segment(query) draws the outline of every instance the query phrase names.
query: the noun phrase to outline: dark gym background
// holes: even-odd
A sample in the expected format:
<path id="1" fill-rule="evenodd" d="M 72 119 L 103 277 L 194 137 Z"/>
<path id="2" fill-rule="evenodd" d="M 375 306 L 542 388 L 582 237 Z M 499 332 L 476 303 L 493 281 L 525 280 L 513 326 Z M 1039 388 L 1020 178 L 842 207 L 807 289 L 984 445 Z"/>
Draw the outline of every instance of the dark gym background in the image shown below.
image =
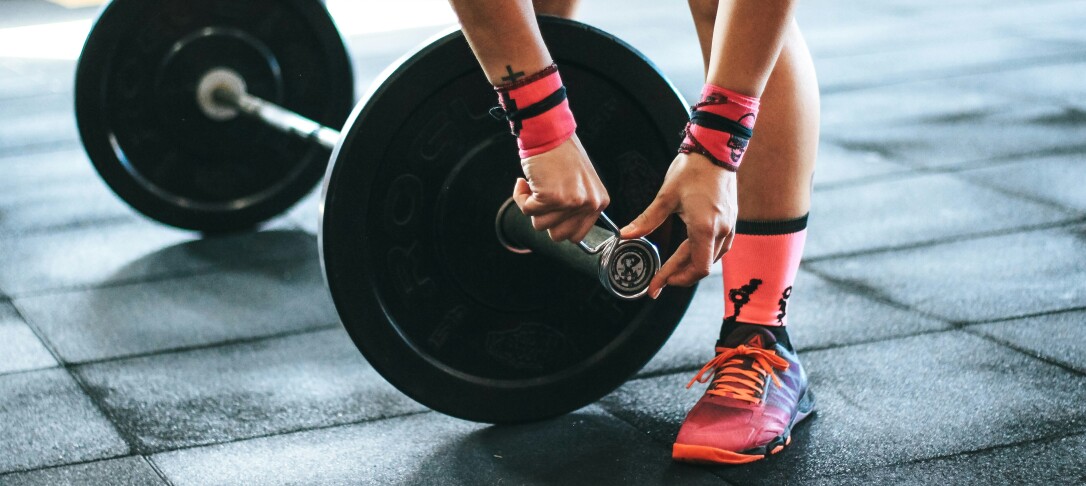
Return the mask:
<path id="1" fill-rule="evenodd" d="M 96 0 L 5 0 L 0 3 L 0 475 L 0 484 L 357 484 L 452 484 L 854 483 L 1086 483 L 1086 123 L 1086 1 L 887 0 L 876 2 L 802 0 L 799 17 L 816 59 L 823 97 L 822 142 L 806 260 L 794 293 L 794 333 L 820 400 L 819 415 L 796 430 L 798 445 L 753 466 L 710 469 L 672 464 L 669 445 L 686 410 L 701 394 L 682 387 L 709 357 L 722 310 L 719 274 L 707 278 L 674 337 L 640 375 L 595 405 L 551 421 L 520 427 L 489 427 L 428 412 L 387 385 L 363 360 L 338 325 L 320 275 L 315 242 L 317 200 L 315 194 L 259 233 L 205 239 L 143 219 L 117 200 L 95 174 L 78 141 L 72 107 L 74 61 L 96 11 Z M 360 94 L 385 66 L 455 20 L 442 0 L 328 1 L 353 51 Z M 584 0 L 581 19 L 625 39 L 653 59 L 690 100 L 701 86 L 700 60 L 685 2 Z"/>

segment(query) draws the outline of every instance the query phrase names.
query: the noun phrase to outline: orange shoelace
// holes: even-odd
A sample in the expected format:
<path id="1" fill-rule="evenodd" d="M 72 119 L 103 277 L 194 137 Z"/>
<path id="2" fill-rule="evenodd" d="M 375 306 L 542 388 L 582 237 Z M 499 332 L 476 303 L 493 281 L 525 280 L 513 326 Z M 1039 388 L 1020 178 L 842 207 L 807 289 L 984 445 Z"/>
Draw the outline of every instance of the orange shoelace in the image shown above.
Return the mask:
<path id="1" fill-rule="evenodd" d="M 687 385 L 688 389 L 695 383 L 705 383 L 712 379 L 707 393 L 719 396 L 727 396 L 757 404 L 761 402 L 767 382 L 765 377 L 770 376 L 777 386 L 782 386 L 774 370 L 787 370 L 790 364 L 772 350 L 744 345 L 740 345 L 735 348 L 717 348 L 718 355 L 708 362 Z"/>

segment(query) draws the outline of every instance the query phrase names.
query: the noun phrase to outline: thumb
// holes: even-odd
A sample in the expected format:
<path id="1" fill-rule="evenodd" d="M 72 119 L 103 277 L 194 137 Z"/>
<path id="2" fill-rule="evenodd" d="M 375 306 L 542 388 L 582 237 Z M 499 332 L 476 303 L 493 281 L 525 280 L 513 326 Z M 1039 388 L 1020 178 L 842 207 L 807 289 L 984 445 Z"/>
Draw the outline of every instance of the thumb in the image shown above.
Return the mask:
<path id="1" fill-rule="evenodd" d="M 665 221 L 673 211 L 670 205 L 664 203 L 659 196 L 636 219 L 621 230 L 621 237 L 624 239 L 640 238 L 651 233 Z"/>
<path id="2" fill-rule="evenodd" d="M 515 184 L 512 197 L 519 208 L 523 211 L 528 198 L 533 194 L 527 182 L 524 178 L 518 178 Z"/>

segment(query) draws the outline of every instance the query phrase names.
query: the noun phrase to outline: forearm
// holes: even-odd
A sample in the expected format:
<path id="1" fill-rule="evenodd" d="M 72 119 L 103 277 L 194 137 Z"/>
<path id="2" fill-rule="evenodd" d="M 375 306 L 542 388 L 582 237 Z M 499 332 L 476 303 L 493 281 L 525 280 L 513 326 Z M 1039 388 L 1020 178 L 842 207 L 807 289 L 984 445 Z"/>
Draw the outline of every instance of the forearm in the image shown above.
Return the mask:
<path id="1" fill-rule="evenodd" d="M 748 96 L 761 97 L 782 47 L 787 29 L 793 17 L 796 0 L 734 0 L 720 3 L 717 13 L 707 78 L 708 83 L 726 88 Z"/>
<path id="2" fill-rule="evenodd" d="M 473 0 L 449 0 L 459 19 L 464 34 L 491 84 L 500 85 L 540 71 L 553 62 L 540 34 L 531 0 L 504 0 L 492 2 Z"/>

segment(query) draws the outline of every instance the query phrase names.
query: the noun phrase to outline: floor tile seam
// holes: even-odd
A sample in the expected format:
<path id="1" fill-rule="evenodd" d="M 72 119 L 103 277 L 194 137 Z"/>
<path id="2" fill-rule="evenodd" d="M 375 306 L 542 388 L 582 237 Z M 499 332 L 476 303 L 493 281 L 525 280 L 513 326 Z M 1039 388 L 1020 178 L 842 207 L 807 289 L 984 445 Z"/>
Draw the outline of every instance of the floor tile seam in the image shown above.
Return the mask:
<path id="1" fill-rule="evenodd" d="M 931 320 L 947 324 L 954 325 L 953 321 L 943 316 L 920 309 L 895 299 L 886 294 L 880 289 L 870 285 L 844 278 L 839 277 L 813 267 L 813 264 L 824 260 L 801 261 L 801 269 L 822 279 L 838 290 L 883 304 L 898 310 L 903 311 Z M 866 256 L 866 254 L 856 256 Z"/>
<path id="2" fill-rule="evenodd" d="M 953 69 L 954 68 L 921 70 L 869 81 L 835 83 L 826 83 L 820 91 L 822 95 L 826 96 L 891 86 L 920 82 L 948 80 L 963 77 L 1052 66 L 1082 62 L 1086 51 L 1086 47 L 1079 51 L 1026 59 L 1005 60 L 988 62 L 967 68 Z M 1007 65 L 1012 63 L 1015 67 L 1008 69 Z"/>
<path id="3" fill-rule="evenodd" d="M 1083 42 L 1058 37 L 1058 34 L 1050 34 L 1050 37 L 1043 37 L 1041 31 L 1034 29 L 1025 28 L 1027 29 L 1009 32 L 1008 36 L 1024 40 L 1034 41 L 1041 43 L 1050 43 L 1064 45 L 1068 47 L 1079 47 L 1083 46 Z M 1022 27 L 1029 27 L 1027 26 L 1019 26 Z"/>
<path id="4" fill-rule="evenodd" d="M 5 146 L 0 146 L 0 158 L 32 155 L 46 153 L 51 153 L 69 151 L 73 148 L 83 146 L 78 138 L 65 138 L 19 145 Z"/>
<path id="5" fill-rule="evenodd" d="M 906 31 L 913 27 L 922 27 L 931 29 L 935 32 L 949 31 L 962 22 L 979 22 L 971 25 L 980 25 L 987 29 L 994 22 L 998 25 L 1005 23 L 997 19 L 993 21 L 992 17 L 1000 17 L 1002 13 L 993 11 L 981 13 L 961 13 L 962 15 L 945 16 L 911 15 L 905 17 L 883 18 L 876 20 L 877 24 L 883 26 L 888 30 Z M 891 49 L 885 48 L 839 54 L 827 54 L 825 49 L 819 49 L 818 59 L 843 59 L 856 56 L 872 56 L 914 51 L 918 49 L 946 45 L 946 38 L 934 38 L 929 40 L 913 40 L 903 47 L 893 44 Z M 963 40 L 970 42 L 992 41 L 1004 39 L 1008 37 L 1005 33 L 995 32 L 982 32 L 972 32 L 969 37 Z M 1017 38 L 1039 42 L 1045 42 L 1050 40 L 1026 37 L 1022 34 L 1010 35 Z M 1051 21 L 1030 22 L 1031 26 L 1050 25 Z M 941 25 L 933 25 L 927 20 L 937 20 L 945 23 Z M 814 32 L 811 37 L 817 37 L 821 32 Z M 854 47 L 855 43 L 848 46 Z M 991 34 L 983 36 L 979 34 Z"/>
<path id="6" fill-rule="evenodd" d="M 837 191 L 844 190 L 871 185 L 903 181 L 932 174 L 920 168 L 909 166 L 902 166 L 901 170 L 897 170 L 886 173 L 837 181 L 821 183 L 815 183 L 812 188 L 812 193 L 816 195 Z"/>
<path id="7" fill-rule="evenodd" d="M 0 148 L 0 164 L 4 163 L 4 159 L 10 159 L 26 157 L 28 155 L 38 155 L 57 154 L 67 152 L 77 152 L 83 156 L 87 155 L 81 143 L 75 140 L 75 143 L 65 145 L 51 144 L 34 144 L 29 147 L 41 147 L 43 150 L 30 151 L 26 153 L 8 153 L 8 149 Z"/>
<path id="8" fill-rule="evenodd" d="M 863 45 L 852 42 L 846 44 L 839 41 L 831 41 L 825 45 L 815 45 L 811 50 L 811 54 L 817 61 L 848 61 L 853 58 L 884 56 L 910 53 L 929 48 L 938 47 L 947 45 L 947 39 L 911 39 L 906 42 L 895 41 L 888 37 L 877 37 L 872 44 Z M 995 41 L 1006 40 L 1009 36 L 993 32 L 983 36 L 975 35 L 962 39 L 956 39 L 951 42 L 958 43 L 964 41 L 968 43 L 991 42 Z M 809 41 L 814 40 L 813 44 L 817 44 L 820 32 L 812 32 L 805 36 Z M 1015 39 L 1042 43 L 1047 42 L 1044 40 L 1014 37 Z M 909 21 L 901 23 L 911 26 L 918 22 Z M 921 23 L 925 27 L 929 26 Z"/>
<path id="9" fill-rule="evenodd" d="M 1086 311 L 1086 305 L 1062 308 L 1028 313 L 990 319 L 967 321 L 955 321 L 955 325 L 962 329 L 976 326 L 1001 323 L 1032 318 L 1058 315 Z"/>
<path id="10" fill-rule="evenodd" d="M 890 163 L 901 166 L 901 170 L 843 181 L 815 184 L 814 189 L 816 193 L 830 192 L 877 184 L 903 181 L 933 175 L 953 175 L 961 173 L 1012 164 L 1036 158 L 1078 154 L 1086 151 L 1086 144 L 1075 144 L 1066 146 L 1055 147 L 972 159 L 952 164 L 936 166 L 927 166 L 901 158 L 896 152 L 886 151 L 880 154 Z M 855 144 L 848 140 L 826 136 L 825 141 L 841 147 L 850 152 L 873 150 L 858 147 L 854 149 Z"/>
<path id="11" fill-rule="evenodd" d="M 160 467 L 152 458 L 152 457 L 146 454 L 141 454 L 139 457 L 150 467 L 166 486 L 173 486 L 172 482 L 165 473 Z"/>
<path id="12" fill-rule="evenodd" d="M 81 219 L 80 221 L 50 226 L 39 227 L 28 230 L 17 231 L 9 233 L 0 230 L 0 242 L 9 241 L 15 241 L 27 237 L 41 237 L 52 234 L 60 234 L 69 231 L 75 231 L 92 228 L 101 227 L 105 228 L 118 226 L 136 221 L 131 214 L 117 215 L 94 218 Z"/>
<path id="13" fill-rule="evenodd" d="M 135 435 L 130 435 L 120 422 L 110 411 L 102 398 L 93 393 L 91 388 L 75 370 L 66 366 L 55 344 L 38 327 L 33 321 L 27 317 L 16 301 L 12 304 L 17 316 L 32 332 L 60 366 L 81 391 L 95 409 L 111 426 L 126 448 L 125 455 L 129 455 L 136 451 Z"/>
<path id="14" fill-rule="evenodd" d="M 61 364 L 56 364 L 51 366 L 14 370 L 0 372 L 0 379 L 21 375 L 52 370 L 58 370 L 65 367 Z"/>
<path id="15" fill-rule="evenodd" d="M 809 479 L 825 479 L 855 476 L 859 473 L 865 473 L 905 466 L 922 464 L 961 457 L 975 456 L 989 452 L 1036 444 L 1042 444 L 1054 442 L 1065 439 L 1086 435 L 1086 428 L 1078 428 L 1064 434 L 1051 435 L 1032 439 L 992 445 L 976 449 L 955 452 L 928 457 L 914 458 L 914 459 L 852 470 L 845 472 L 811 476 Z"/>
<path id="16" fill-rule="evenodd" d="M 52 296 L 98 290 L 116 289 L 122 287 L 159 283 L 220 274 L 227 274 L 235 270 L 255 270 L 268 269 L 287 262 L 300 263 L 305 262 L 296 257 L 284 256 L 261 258 L 249 263 L 233 264 L 229 266 L 213 265 L 191 269 L 184 269 L 170 273 L 146 275 L 141 277 L 119 279 L 96 284 L 64 285 L 50 288 L 19 292 L 6 293 L 12 302 L 25 299 Z"/>
<path id="17" fill-rule="evenodd" d="M 1027 357 L 1062 369 L 1080 377 L 1086 377 L 1086 369 L 1080 369 L 1067 363 L 1048 357 L 1009 341 L 986 334 L 974 329 L 961 329 L 965 332 L 1000 346 L 1014 351 Z"/>
<path id="18" fill-rule="evenodd" d="M 45 92 L 40 92 L 36 90 L 19 95 L 0 97 L 0 107 L 5 104 L 10 103 L 16 103 L 22 101 L 30 101 L 61 98 L 69 98 L 74 106 L 74 89 L 65 89 L 65 91 Z M 42 73 L 34 75 L 30 75 L 26 77 L 34 79 L 44 82 L 42 84 L 56 79 L 56 77 Z M 35 83 L 30 83 L 33 89 Z M 71 110 L 63 110 L 68 113 Z"/>
<path id="19" fill-rule="evenodd" d="M 312 432 L 367 425 L 419 415 L 439 413 L 427 408 L 422 410 L 374 416 L 357 420 L 313 426 L 307 426 L 283 429 L 266 433 L 211 442 L 163 449 L 149 448 L 145 451 L 140 451 L 140 455 L 145 455 L 154 461 L 154 456 L 196 449 L 223 446 L 251 441 Z"/>
<path id="20" fill-rule="evenodd" d="M 139 455 L 131 451 L 128 451 L 122 454 L 110 455 L 106 456 L 61 463 L 25 468 L 13 469 L 0 472 L 0 480 L 8 476 L 19 474 L 33 473 L 68 467 L 91 464 L 108 461 L 128 458 L 139 457 Z M 0 484 L 3 484 L 1 480 Z"/>
<path id="21" fill-rule="evenodd" d="M 669 450 L 672 444 L 654 436 L 623 417 L 615 413 L 604 405 L 600 404 L 599 408 L 607 415 L 615 419 L 639 434 L 644 435 L 648 443 L 653 444 L 659 444 L 665 450 Z M 707 472 L 721 480 L 722 484 L 730 486 L 737 486 L 736 483 L 732 483 L 717 473 L 716 468 L 705 469 Z M 668 459 L 670 460 L 670 453 Z"/>
<path id="22" fill-rule="evenodd" d="M 948 330 L 957 330 L 970 326 L 1010 321 L 1035 317 L 1086 310 L 1086 306 L 1077 306 L 1020 314 L 1015 314 L 996 318 L 972 320 L 953 319 L 925 311 L 897 301 L 868 286 L 837 277 L 817 269 L 810 268 L 804 265 L 803 269 L 823 279 L 840 290 L 848 293 L 877 301 L 884 304 L 949 326 Z M 916 333 L 918 335 L 928 333 L 928 330 Z"/>
<path id="23" fill-rule="evenodd" d="M 1050 222 L 1015 226 L 999 229 L 966 233 L 913 243 L 891 246 L 882 246 L 838 253 L 831 253 L 810 257 L 803 260 L 802 265 L 805 270 L 815 272 L 810 265 L 831 261 L 890 253 L 929 248 L 963 242 L 1051 230 L 1076 226 L 1086 222 L 1086 215 L 1081 214 Z"/>
<path id="24" fill-rule="evenodd" d="M 950 176 L 964 183 L 996 192 L 1004 195 L 1021 199 L 1064 212 L 1070 215 L 1081 217 L 1086 216 L 1086 210 L 1079 209 L 1065 205 L 1055 200 L 1033 195 L 1023 192 L 989 183 L 979 178 L 968 177 L 968 170 L 964 170 L 947 174 Z"/>
<path id="25" fill-rule="evenodd" d="M 339 322 L 331 324 L 320 324 L 300 329 L 289 330 L 276 333 L 225 340 L 187 346 L 175 347 L 145 352 L 114 356 L 84 361 L 68 362 L 63 362 L 62 367 L 78 370 L 84 368 L 106 364 L 115 364 L 142 359 L 185 354 L 194 352 L 251 345 L 282 339 L 320 333 L 340 328 Z"/>

